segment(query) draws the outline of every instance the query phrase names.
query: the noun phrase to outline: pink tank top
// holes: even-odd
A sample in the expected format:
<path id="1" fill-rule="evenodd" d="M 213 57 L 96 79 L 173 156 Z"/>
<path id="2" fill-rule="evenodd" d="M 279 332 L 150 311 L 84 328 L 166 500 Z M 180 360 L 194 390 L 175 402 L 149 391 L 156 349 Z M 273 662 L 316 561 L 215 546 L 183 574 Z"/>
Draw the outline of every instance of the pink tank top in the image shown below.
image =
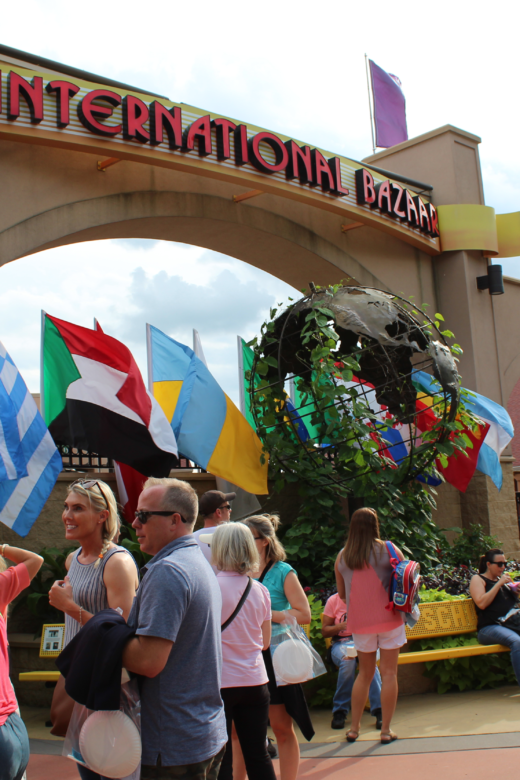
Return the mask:
<path id="1" fill-rule="evenodd" d="M 345 582 L 347 610 L 347 633 L 363 634 L 382 633 L 393 630 L 400 626 L 403 621 L 402 613 L 395 613 L 393 608 L 387 609 L 389 602 L 389 597 L 388 593 L 392 568 L 388 551 L 386 545 L 376 551 L 372 551 L 369 562 L 369 566 L 361 570 L 352 570 L 347 567 L 342 556 L 339 561 L 338 568 Z"/>

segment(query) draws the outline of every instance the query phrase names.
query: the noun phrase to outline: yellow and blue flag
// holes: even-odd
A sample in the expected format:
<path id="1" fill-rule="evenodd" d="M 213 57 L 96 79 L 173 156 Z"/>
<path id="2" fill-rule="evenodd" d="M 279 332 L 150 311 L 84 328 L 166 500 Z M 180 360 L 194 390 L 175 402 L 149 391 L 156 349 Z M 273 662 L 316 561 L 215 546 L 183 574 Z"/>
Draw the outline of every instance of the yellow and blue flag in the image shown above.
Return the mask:
<path id="1" fill-rule="evenodd" d="M 267 469 L 268 454 L 264 453 L 261 441 L 239 410 L 221 388 L 204 364 L 189 347 L 174 340 L 153 326 L 147 324 L 147 337 L 149 368 L 154 396 L 166 415 L 176 436 L 179 452 L 211 473 L 231 482 L 249 492 L 258 495 L 268 494 Z M 260 462 L 263 453 L 265 462 Z"/>

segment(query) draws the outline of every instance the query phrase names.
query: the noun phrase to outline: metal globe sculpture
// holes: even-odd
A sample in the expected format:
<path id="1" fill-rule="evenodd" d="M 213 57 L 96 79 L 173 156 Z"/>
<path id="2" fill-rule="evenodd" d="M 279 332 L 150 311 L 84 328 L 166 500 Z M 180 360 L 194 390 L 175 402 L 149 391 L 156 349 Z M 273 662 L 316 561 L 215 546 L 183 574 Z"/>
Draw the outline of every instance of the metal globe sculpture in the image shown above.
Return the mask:
<path id="1" fill-rule="evenodd" d="M 312 285 L 312 291 L 262 327 L 262 337 L 256 348 L 249 386 L 251 407 L 257 429 L 273 464 L 283 471 L 285 480 L 293 473 L 301 476 L 303 463 L 307 465 L 306 474 L 318 486 L 349 485 L 355 490 L 360 478 L 390 481 L 396 486 L 417 478 L 425 481 L 455 428 L 460 395 L 460 380 L 452 352 L 435 322 L 409 301 L 380 290 L 364 287 L 339 286 L 317 290 Z"/>

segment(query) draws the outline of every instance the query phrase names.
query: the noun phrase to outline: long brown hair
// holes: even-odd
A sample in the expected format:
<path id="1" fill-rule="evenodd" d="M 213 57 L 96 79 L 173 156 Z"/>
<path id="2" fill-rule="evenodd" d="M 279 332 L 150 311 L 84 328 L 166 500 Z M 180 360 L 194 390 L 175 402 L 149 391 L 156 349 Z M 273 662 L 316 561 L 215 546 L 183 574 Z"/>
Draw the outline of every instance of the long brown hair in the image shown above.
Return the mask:
<path id="1" fill-rule="evenodd" d="M 377 513 L 373 508 L 365 507 L 355 511 L 351 517 L 348 538 L 343 553 L 343 559 L 346 565 L 349 569 L 356 570 L 362 569 L 368 566 L 371 553 L 376 547 L 380 535 L 378 517 Z"/>

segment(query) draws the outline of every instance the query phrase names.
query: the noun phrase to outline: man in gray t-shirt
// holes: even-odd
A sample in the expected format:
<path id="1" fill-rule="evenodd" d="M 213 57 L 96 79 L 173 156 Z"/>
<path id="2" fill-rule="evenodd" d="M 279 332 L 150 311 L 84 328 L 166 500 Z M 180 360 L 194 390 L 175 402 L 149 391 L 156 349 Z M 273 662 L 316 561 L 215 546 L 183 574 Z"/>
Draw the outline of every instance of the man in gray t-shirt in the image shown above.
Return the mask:
<path id="1" fill-rule="evenodd" d="M 175 767 L 175 778 L 188 776 L 194 780 L 216 780 L 227 739 L 225 719 L 220 694 L 221 650 L 221 595 L 216 579 L 191 532 L 197 515 L 197 497 L 190 485 L 182 481 L 149 479 L 139 499 L 134 526 L 142 551 L 155 555 L 143 570 L 143 578 L 128 621 L 136 630 L 136 637 L 127 643 L 123 657 L 123 666 L 140 675 L 142 715 L 142 777 L 158 780 L 173 776 L 168 767 Z"/>

